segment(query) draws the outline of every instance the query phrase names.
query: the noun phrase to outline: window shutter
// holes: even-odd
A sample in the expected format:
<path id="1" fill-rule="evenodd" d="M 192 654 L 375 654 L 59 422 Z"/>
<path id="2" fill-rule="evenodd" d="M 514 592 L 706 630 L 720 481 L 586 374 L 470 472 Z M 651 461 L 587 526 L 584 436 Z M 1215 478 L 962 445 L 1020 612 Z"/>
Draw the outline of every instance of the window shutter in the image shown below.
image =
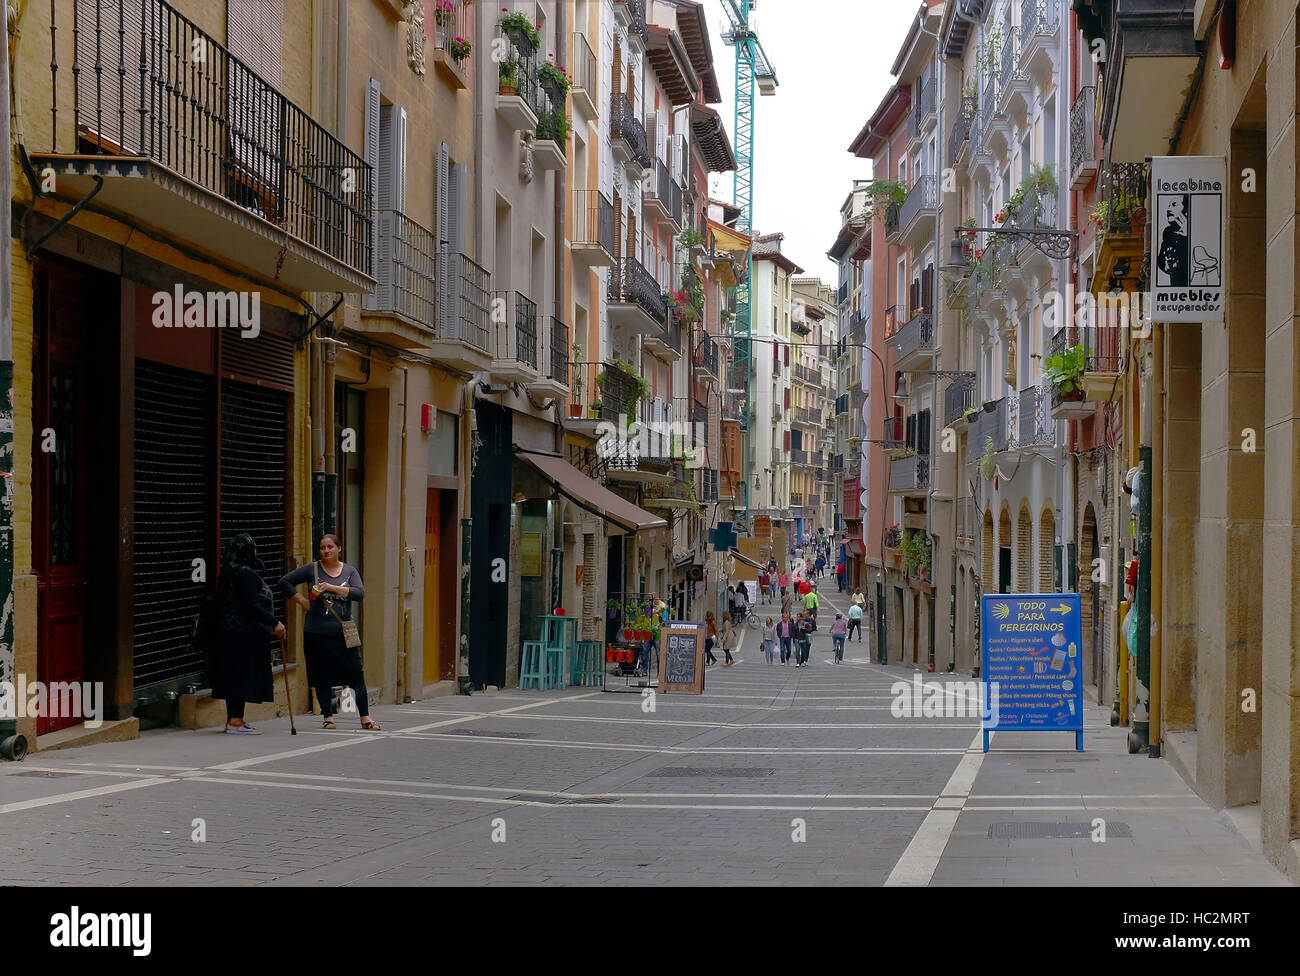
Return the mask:
<path id="1" fill-rule="evenodd" d="M 784 353 L 784 366 L 789 367 L 790 365 L 790 348 L 788 345 L 783 347 Z"/>
<path id="2" fill-rule="evenodd" d="M 791 388 L 787 386 L 784 391 L 784 405 L 787 410 L 791 407 L 792 397 Z"/>
<path id="3" fill-rule="evenodd" d="M 584 568 L 582 597 L 583 603 L 582 625 L 585 639 L 595 639 L 597 623 L 596 600 L 596 539 L 594 534 L 583 534 L 583 564 Z"/>
<path id="4" fill-rule="evenodd" d="M 172 83 L 169 57 L 160 58 L 156 24 L 144 24 L 142 0 L 78 0 L 76 6 L 75 59 L 82 66 L 75 82 L 81 123 L 95 142 L 111 153 L 119 148 L 128 154 L 147 151 L 145 147 L 166 150 L 149 146 L 149 130 L 170 132 L 167 98 L 155 97 L 164 93 L 163 85 Z M 159 86 L 141 93 L 141 47 L 145 46 L 145 69 L 149 84 Z M 147 109 L 143 146 L 141 142 L 141 108 Z M 209 65 L 190 65 L 186 67 L 205 68 Z M 92 70 L 95 64 L 101 65 L 99 72 Z"/>
<path id="5" fill-rule="evenodd" d="M 380 114 L 379 146 L 378 205 L 379 210 L 405 211 L 406 134 L 406 114 L 403 108 L 390 105 L 381 107 Z"/>
<path id="6" fill-rule="evenodd" d="M 379 153 L 381 104 L 380 99 L 380 86 L 378 80 L 372 77 L 368 81 L 365 122 L 365 138 L 364 142 L 365 162 L 371 169 L 369 210 L 373 227 L 378 234 L 378 186 L 380 179 Z M 370 274 L 377 277 L 378 254 L 379 248 L 377 245 L 372 251 Z M 365 304 L 366 308 L 374 308 L 373 304 Z"/>
<path id="7" fill-rule="evenodd" d="M 791 448 L 791 432 L 787 430 L 784 433 L 783 444 L 784 442 L 784 449 L 788 452 Z"/>
<path id="8" fill-rule="evenodd" d="M 439 324 L 438 335 L 444 338 L 460 338 L 459 299 L 460 256 L 452 240 L 453 209 L 455 194 L 451 185 L 451 170 L 448 145 L 443 142 L 439 143 L 436 167 L 437 219 L 440 267 L 438 286 L 439 290 L 438 311 Z"/>
<path id="9" fill-rule="evenodd" d="M 228 93 L 232 149 L 237 160 L 245 169 L 244 179 L 251 179 L 258 202 L 277 212 L 267 217 L 285 219 L 284 204 L 278 199 L 283 190 L 280 186 L 281 124 L 276 94 L 281 89 L 282 35 L 282 0 L 227 0 L 227 39 L 229 52 L 266 84 L 260 85 L 234 65 L 229 66 L 225 83 Z M 141 7 L 140 0 L 134 0 L 132 6 Z"/>

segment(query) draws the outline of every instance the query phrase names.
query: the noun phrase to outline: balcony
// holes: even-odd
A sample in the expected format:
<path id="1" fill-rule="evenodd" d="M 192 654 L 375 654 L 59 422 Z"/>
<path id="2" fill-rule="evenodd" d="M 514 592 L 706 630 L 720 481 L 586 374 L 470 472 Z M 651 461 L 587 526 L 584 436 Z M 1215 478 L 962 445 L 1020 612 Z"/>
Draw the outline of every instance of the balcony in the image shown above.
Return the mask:
<path id="1" fill-rule="evenodd" d="M 818 468 L 822 467 L 825 462 L 825 457 L 823 452 L 819 450 L 811 450 L 807 452 L 806 464 L 811 467 Z"/>
<path id="2" fill-rule="evenodd" d="M 909 128 L 910 141 L 917 141 L 933 129 L 936 119 L 935 81 L 931 79 L 922 85 L 913 84 L 915 96 L 910 115 Z"/>
<path id="3" fill-rule="evenodd" d="M 494 293 L 494 306 L 507 310 L 503 320 L 495 323 L 494 356 L 490 372 L 502 381 L 530 384 L 538 378 L 538 328 L 536 304 L 519 292 L 499 291 Z"/>
<path id="4" fill-rule="evenodd" d="M 960 101 L 957 115 L 949 134 L 947 146 L 947 166 L 952 167 L 963 166 L 968 156 L 972 122 L 976 115 L 977 103 L 973 96 L 963 96 Z"/>
<path id="5" fill-rule="evenodd" d="M 1145 248 L 1143 226 L 1146 220 L 1147 198 L 1147 175 L 1145 162 L 1113 164 L 1100 172 L 1101 201 L 1097 223 L 1097 260 L 1092 287 L 1094 294 L 1126 289 L 1125 282 L 1130 281 L 1128 288 L 1134 288 L 1144 257 Z"/>
<path id="6" fill-rule="evenodd" d="M 889 492 L 894 493 L 906 493 L 929 490 L 930 484 L 930 455 L 917 453 L 908 457 L 891 459 L 889 467 Z"/>
<path id="7" fill-rule="evenodd" d="M 517 34 L 508 34 L 499 28 L 493 44 L 501 49 L 501 56 L 498 60 L 494 49 L 494 60 L 498 73 L 498 90 L 495 100 L 496 112 L 499 120 L 514 131 L 534 132 L 538 126 L 540 100 L 543 96 L 536 77 L 536 53 L 527 37 Z"/>
<path id="8" fill-rule="evenodd" d="M 580 261 L 589 267 L 606 267 L 614 264 L 615 236 L 615 217 L 612 202 L 598 190 L 592 189 L 574 190 L 574 221 L 571 239 L 571 250 L 575 261 Z"/>
<path id="9" fill-rule="evenodd" d="M 669 168 L 662 160 L 656 158 L 653 163 L 654 174 L 642 195 L 643 211 L 648 221 L 653 221 L 668 226 L 674 235 L 681 230 L 681 190 L 673 183 Z M 674 210 L 674 190 L 676 190 L 676 206 Z"/>
<path id="10" fill-rule="evenodd" d="M 635 428 L 629 431 L 628 441 L 606 456 L 609 480 L 643 484 L 666 483 L 680 479 L 674 469 L 672 431 L 672 412 L 667 402 L 661 397 L 643 400 L 635 405 Z"/>
<path id="11" fill-rule="evenodd" d="M 816 428 L 820 428 L 823 424 L 823 415 L 821 411 L 816 409 L 802 406 L 796 406 L 791 408 L 791 418 L 795 423 Z"/>
<path id="12" fill-rule="evenodd" d="M 807 451 L 801 448 L 791 448 L 788 452 L 788 459 L 791 464 L 802 466 L 807 463 Z"/>
<path id="13" fill-rule="evenodd" d="M 1021 41 L 1020 62 L 1032 77 L 1043 79 L 1052 74 L 1057 65 L 1058 54 L 1057 47 L 1060 26 L 1057 0 L 1021 0 Z"/>
<path id="14" fill-rule="evenodd" d="M 611 325 L 626 327 L 631 333 L 659 337 L 667 334 L 668 312 L 662 290 L 652 274 L 634 257 L 617 258 L 609 275 L 607 312 Z"/>
<path id="15" fill-rule="evenodd" d="M 1019 27 L 1010 27 L 1006 31 L 1001 53 L 999 76 L 999 88 L 1000 106 L 1007 115 L 1023 120 L 1032 96 L 1033 89 L 1028 73 L 1020 64 L 1019 51 L 1023 35 Z"/>
<path id="16" fill-rule="evenodd" d="M 693 372 L 695 377 L 700 380 L 717 382 L 719 377 L 719 350 L 717 342 L 705 335 L 696 346 L 693 356 Z"/>
<path id="17" fill-rule="evenodd" d="M 36 171 L 54 170 L 61 195 L 75 200 L 94 194 L 94 209 L 121 215 L 193 250 L 201 250 L 230 265 L 257 270 L 290 291 L 367 292 L 374 288 L 375 226 L 368 204 L 374 192 L 374 173 L 364 161 L 273 86 L 232 56 L 223 45 L 160 0 L 134 0 L 134 9 L 123 25 L 123 5 L 97 2 L 47 4 L 49 73 L 30 94 L 29 110 L 52 120 L 49 153 L 32 152 Z M 189 57 L 190 51 L 203 51 L 203 60 Z M 41 91 L 50 92 L 48 103 L 40 104 Z"/>
<path id="18" fill-rule="evenodd" d="M 633 46 L 639 46 L 639 53 L 644 54 L 648 37 L 648 30 L 646 16 L 646 0 L 615 0 L 614 7 L 617 24 L 628 31 L 628 37 Z"/>
<path id="19" fill-rule="evenodd" d="M 611 97 L 611 150 L 617 161 L 627 166 L 630 175 L 638 181 L 652 165 L 644 125 L 635 112 L 626 94 L 616 91 Z"/>
<path id="20" fill-rule="evenodd" d="M 546 334 L 547 340 L 541 363 L 542 371 L 541 376 L 529 384 L 529 389 L 540 396 L 555 397 L 567 396 L 570 371 L 570 331 L 567 325 L 552 315 L 549 329 Z"/>
<path id="21" fill-rule="evenodd" d="M 1051 415 L 1051 403 L 1050 392 L 1044 380 L 1037 384 L 1023 389 L 1019 391 L 1018 415 L 1018 433 L 1017 446 L 1022 449 L 1037 447 L 1051 447 L 1055 442 L 1056 430 L 1054 421 Z"/>
<path id="22" fill-rule="evenodd" d="M 866 340 L 867 323 L 869 322 L 869 316 L 859 311 L 855 311 L 850 317 L 848 340 L 848 345 L 861 346 L 865 344 Z"/>
<path id="23" fill-rule="evenodd" d="M 437 284 L 437 247 L 435 235 L 399 211 L 387 210 L 379 212 L 378 254 L 375 291 L 362 299 L 362 331 L 403 348 L 425 347 L 436 332 L 435 311 L 435 295 Z"/>
<path id="24" fill-rule="evenodd" d="M 1096 153 L 1097 131 L 1095 120 L 1096 87 L 1086 86 L 1081 88 L 1072 105 L 1070 117 L 1070 146 L 1071 160 L 1069 185 L 1071 189 L 1080 189 L 1088 184 L 1097 171 L 1098 163 Z"/>
<path id="25" fill-rule="evenodd" d="M 890 417 L 883 422 L 883 432 L 881 442 L 884 452 L 892 458 L 905 457 L 914 453 L 914 449 L 908 442 L 906 434 L 906 417 Z"/>
<path id="26" fill-rule="evenodd" d="M 985 80 L 981 101 L 985 124 L 984 141 L 991 153 L 1004 153 L 1008 148 L 1012 130 L 1012 125 L 1006 113 L 1001 107 L 1000 70 L 990 71 Z"/>
<path id="27" fill-rule="evenodd" d="M 820 386 L 822 380 L 820 370 L 796 362 L 792 367 L 792 371 L 795 379 L 807 384 Z"/>
<path id="28" fill-rule="evenodd" d="M 884 227 L 887 244 L 896 244 L 900 230 L 900 205 L 896 204 L 890 204 L 885 210 Z"/>
<path id="29" fill-rule="evenodd" d="M 900 211 L 900 226 L 899 245 L 910 248 L 918 248 L 934 237 L 935 216 L 938 200 L 938 178 L 933 175 L 925 175 L 918 178 L 908 193 Z"/>
<path id="30" fill-rule="evenodd" d="M 635 417 L 639 385 L 639 378 L 610 362 L 569 362 L 571 395 L 569 414 L 571 425 L 586 426 L 593 430 L 598 422 L 607 422 L 617 426 L 622 418 L 628 418 L 624 423 L 631 423 L 630 418 Z"/>
<path id="31" fill-rule="evenodd" d="M 894 349 L 894 368 L 906 371 L 923 368 L 932 360 L 934 334 L 932 313 L 928 311 L 920 311 L 905 324 L 899 328 L 889 340 Z"/>
<path id="32" fill-rule="evenodd" d="M 986 436 L 992 436 L 995 453 L 1005 452 L 1010 446 L 1013 428 L 1010 422 L 1011 405 L 1008 398 L 1004 397 L 995 402 L 994 410 L 986 417 L 984 432 Z"/>
<path id="33" fill-rule="evenodd" d="M 665 334 L 647 334 L 644 340 L 644 348 L 649 352 L 665 362 L 674 363 L 682 359 L 682 348 L 684 325 L 674 314 L 670 317 Z"/>
<path id="34" fill-rule="evenodd" d="M 676 510 L 686 510 L 695 509 L 699 507 L 693 478 L 686 481 L 663 484 L 651 484 L 646 486 L 642 493 L 642 504 L 649 508 L 666 508 Z"/>
<path id="35" fill-rule="evenodd" d="M 849 406 L 850 398 L 848 392 L 840 395 L 836 398 L 835 405 L 835 411 L 837 416 L 846 415 L 851 411 Z"/>
<path id="36" fill-rule="evenodd" d="M 485 371 L 490 367 L 494 350 L 490 328 L 491 278 L 488 272 L 464 254 L 443 247 L 439 249 L 437 272 L 437 337 L 426 343 L 431 349 L 431 358 L 469 373 Z"/>
<path id="37" fill-rule="evenodd" d="M 587 119 L 593 120 L 598 117 L 598 100 L 600 88 L 599 64 L 585 35 L 580 32 L 573 32 L 569 55 L 569 66 L 573 76 L 570 90 L 574 106 L 581 110 Z"/>
<path id="38" fill-rule="evenodd" d="M 966 423 L 964 416 L 965 412 L 974 406 L 975 372 L 967 371 L 954 378 L 944 393 L 944 426 L 960 430 Z"/>
<path id="39" fill-rule="evenodd" d="M 472 7 L 465 3 L 453 2 L 450 6 L 435 10 L 433 17 L 433 61 L 436 69 L 455 92 L 468 89 L 472 71 L 469 49 L 473 39 L 475 28 Z"/>

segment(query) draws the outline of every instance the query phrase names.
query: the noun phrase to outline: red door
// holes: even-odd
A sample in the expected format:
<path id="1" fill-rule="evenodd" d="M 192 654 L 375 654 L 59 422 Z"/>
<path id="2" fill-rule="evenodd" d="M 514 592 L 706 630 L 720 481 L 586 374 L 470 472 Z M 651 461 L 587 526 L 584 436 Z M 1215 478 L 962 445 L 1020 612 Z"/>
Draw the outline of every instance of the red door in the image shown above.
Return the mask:
<path id="1" fill-rule="evenodd" d="M 87 329 L 96 327 L 96 281 L 91 275 L 55 262 L 45 262 L 38 272 L 36 295 L 37 334 L 34 403 L 34 499 L 33 544 L 38 606 L 37 678 L 42 682 L 83 681 L 88 588 L 87 415 L 90 383 L 83 338 Z M 37 723 L 38 735 L 79 724 L 81 715 L 41 716 Z"/>

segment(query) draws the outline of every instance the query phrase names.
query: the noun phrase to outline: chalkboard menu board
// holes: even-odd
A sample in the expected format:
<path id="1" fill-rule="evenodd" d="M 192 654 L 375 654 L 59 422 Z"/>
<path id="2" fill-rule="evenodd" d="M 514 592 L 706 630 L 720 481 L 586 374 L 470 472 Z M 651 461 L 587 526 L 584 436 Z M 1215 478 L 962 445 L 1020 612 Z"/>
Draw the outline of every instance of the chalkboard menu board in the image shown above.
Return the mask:
<path id="1" fill-rule="evenodd" d="M 663 667 L 659 687 L 661 691 L 694 694 L 702 694 L 704 683 L 703 651 L 706 634 L 706 625 L 701 622 L 670 621 L 663 633 Z"/>

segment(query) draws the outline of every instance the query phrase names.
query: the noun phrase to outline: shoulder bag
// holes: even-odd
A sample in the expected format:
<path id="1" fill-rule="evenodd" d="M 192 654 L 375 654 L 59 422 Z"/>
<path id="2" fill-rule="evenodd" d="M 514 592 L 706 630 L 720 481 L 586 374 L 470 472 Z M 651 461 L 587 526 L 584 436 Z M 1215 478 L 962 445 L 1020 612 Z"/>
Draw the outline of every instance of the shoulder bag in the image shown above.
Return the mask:
<path id="1" fill-rule="evenodd" d="M 351 619 L 343 619 L 334 608 L 331 602 L 326 602 L 326 607 L 342 627 L 345 645 L 349 649 L 360 647 L 362 642 L 357 623 Z M 319 577 L 320 565 L 316 562 L 316 584 L 320 582 Z"/>

